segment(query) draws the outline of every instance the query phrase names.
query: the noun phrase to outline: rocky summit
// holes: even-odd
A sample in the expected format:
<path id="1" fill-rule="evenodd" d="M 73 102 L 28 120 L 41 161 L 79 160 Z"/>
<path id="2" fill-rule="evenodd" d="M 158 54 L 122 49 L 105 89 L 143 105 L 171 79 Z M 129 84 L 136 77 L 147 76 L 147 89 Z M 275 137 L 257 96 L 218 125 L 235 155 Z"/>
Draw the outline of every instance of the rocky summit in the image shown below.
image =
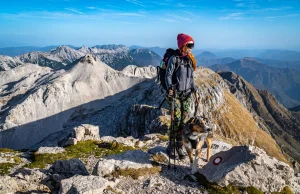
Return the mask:
<path id="1" fill-rule="evenodd" d="M 268 155 L 262 149 L 251 146 L 234 146 L 218 141 L 214 141 L 211 151 L 212 155 L 211 159 L 207 162 L 203 159 L 199 160 L 198 171 L 192 175 L 188 158 L 175 162 L 176 168 L 168 168 L 169 161 L 166 152 L 166 146 L 168 142 L 161 134 L 148 134 L 141 140 L 130 137 L 124 138 L 117 138 L 109 136 L 103 136 L 97 141 L 88 140 L 79 142 L 75 145 L 65 146 L 63 153 L 57 152 L 58 148 L 46 149 L 42 152 L 17 152 L 7 149 L 1 150 L 1 158 L 9 157 L 22 158 L 19 162 L 11 161 L 11 168 L 7 167 L 6 171 L 2 170 L 5 163 L 0 163 L 0 193 L 81 193 L 174 193 L 237 193 L 290 192 L 299 193 L 300 185 L 300 179 L 294 175 L 294 170 L 286 164 Z M 201 156 L 206 156 L 206 148 L 203 148 Z M 222 159 L 216 166 L 215 162 L 217 158 Z"/>
<path id="2" fill-rule="evenodd" d="M 299 179 L 296 175 L 299 171 L 298 125 L 300 116 L 297 111 L 291 111 L 285 108 L 268 92 L 256 89 L 241 77 L 231 72 L 216 73 L 210 69 L 198 67 L 195 72 L 195 84 L 199 87 L 200 103 L 197 107 L 193 99 L 190 108 L 190 117 L 194 114 L 205 117 L 215 126 L 211 158 L 207 163 L 203 158 L 207 148 L 203 148 L 197 173 L 191 174 L 189 159 L 176 161 L 176 169 L 168 168 L 169 159 L 166 153 L 170 123 L 170 113 L 167 101 L 163 102 L 165 93 L 156 80 L 156 67 L 140 67 L 130 65 L 121 70 L 115 70 L 92 53 L 114 53 L 125 50 L 124 46 L 105 46 L 97 46 L 90 48 L 84 47 L 78 50 L 84 55 L 65 56 L 70 50 L 64 46 L 50 51 L 56 60 L 65 63 L 74 60 L 68 68 L 56 69 L 26 62 L 0 73 L 0 193 L 149 193 L 260 193 L 264 192 L 299 193 Z M 131 54 L 136 55 L 147 52 L 142 49 L 136 49 Z"/>

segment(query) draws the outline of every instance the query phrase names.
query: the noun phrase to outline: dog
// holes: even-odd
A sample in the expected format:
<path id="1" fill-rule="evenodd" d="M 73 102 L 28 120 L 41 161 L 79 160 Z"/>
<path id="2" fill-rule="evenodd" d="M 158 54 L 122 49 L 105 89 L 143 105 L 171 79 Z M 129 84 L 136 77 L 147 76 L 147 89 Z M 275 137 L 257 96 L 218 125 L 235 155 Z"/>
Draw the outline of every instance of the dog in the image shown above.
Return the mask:
<path id="1" fill-rule="evenodd" d="M 197 171 L 198 160 L 199 160 L 201 154 L 201 150 L 205 140 L 207 144 L 207 161 L 209 160 L 210 156 L 210 151 L 212 144 L 212 140 L 213 136 L 214 126 L 209 125 L 208 120 L 208 119 L 198 116 L 189 119 L 186 123 L 183 129 L 182 138 L 183 136 L 183 144 L 188 154 L 190 161 L 190 166 L 192 174 L 196 173 Z M 194 148 L 196 151 L 194 160 L 193 157 L 192 158 Z"/>

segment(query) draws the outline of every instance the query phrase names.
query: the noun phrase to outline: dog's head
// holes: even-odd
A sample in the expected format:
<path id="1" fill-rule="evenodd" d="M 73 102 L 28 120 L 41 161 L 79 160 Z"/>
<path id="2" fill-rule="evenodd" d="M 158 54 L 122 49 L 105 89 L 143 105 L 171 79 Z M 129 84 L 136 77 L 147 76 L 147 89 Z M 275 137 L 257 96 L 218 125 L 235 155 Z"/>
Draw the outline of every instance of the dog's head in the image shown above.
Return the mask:
<path id="1" fill-rule="evenodd" d="M 213 127 L 208 123 L 207 119 L 205 119 L 199 116 L 195 117 L 192 117 L 187 123 L 188 130 L 186 136 L 187 134 L 190 138 L 191 139 L 195 139 L 205 133 L 209 133 L 213 131 Z"/>

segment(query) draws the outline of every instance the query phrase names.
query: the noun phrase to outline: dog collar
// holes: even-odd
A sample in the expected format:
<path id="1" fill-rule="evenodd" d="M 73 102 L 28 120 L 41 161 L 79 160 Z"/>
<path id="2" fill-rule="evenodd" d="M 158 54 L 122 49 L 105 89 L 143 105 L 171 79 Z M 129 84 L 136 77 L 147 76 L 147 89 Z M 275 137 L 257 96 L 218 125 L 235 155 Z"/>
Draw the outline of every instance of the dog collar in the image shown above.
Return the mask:
<path id="1" fill-rule="evenodd" d="M 188 139 L 195 140 L 199 139 L 199 135 L 190 134 L 188 137 L 190 138 Z"/>

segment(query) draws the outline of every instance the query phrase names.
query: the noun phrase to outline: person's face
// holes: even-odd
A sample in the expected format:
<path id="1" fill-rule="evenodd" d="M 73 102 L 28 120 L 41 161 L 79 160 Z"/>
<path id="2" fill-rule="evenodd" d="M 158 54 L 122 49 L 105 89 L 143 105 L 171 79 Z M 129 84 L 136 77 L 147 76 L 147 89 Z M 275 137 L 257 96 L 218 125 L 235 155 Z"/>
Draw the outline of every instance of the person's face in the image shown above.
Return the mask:
<path id="1" fill-rule="evenodd" d="M 194 48 L 194 44 L 193 43 L 189 43 L 184 46 L 184 51 L 186 54 L 190 54 L 191 53 L 193 48 Z"/>

